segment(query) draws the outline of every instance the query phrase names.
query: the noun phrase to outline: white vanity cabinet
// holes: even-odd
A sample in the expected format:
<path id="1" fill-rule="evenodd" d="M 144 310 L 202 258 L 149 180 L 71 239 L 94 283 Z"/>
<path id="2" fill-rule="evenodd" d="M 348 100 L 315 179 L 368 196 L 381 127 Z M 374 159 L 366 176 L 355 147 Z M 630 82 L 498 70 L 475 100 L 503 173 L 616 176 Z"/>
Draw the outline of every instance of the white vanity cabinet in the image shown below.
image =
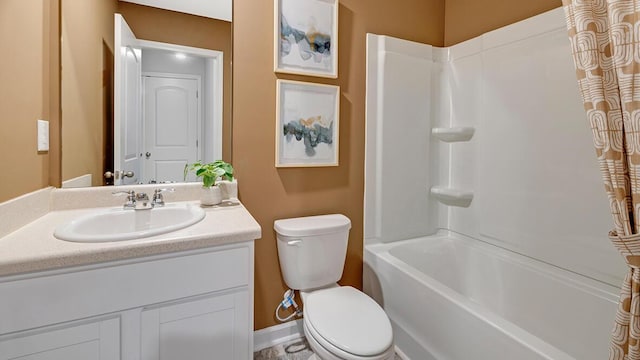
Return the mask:
<path id="1" fill-rule="evenodd" d="M 253 351 L 253 241 L 239 243 L 177 253 L 138 258 L 25 275 L 0 278 L 0 360 L 18 359 L 43 360 L 141 360 L 180 359 L 190 360 L 221 359 L 251 359 Z"/>
<path id="2" fill-rule="evenodd" d="M 187 302 L 146 309 L 142 312 L 141 331 L 142 336 L 141 347 L 141 358 L 147 360 L 174 359 L 229 359 L 248 358 L 246 351 L 246 329 L 248 300 L 246 292 L 228 294 L 191 300 Z M 241 353 L 245 357 L 238 357 Z"/>

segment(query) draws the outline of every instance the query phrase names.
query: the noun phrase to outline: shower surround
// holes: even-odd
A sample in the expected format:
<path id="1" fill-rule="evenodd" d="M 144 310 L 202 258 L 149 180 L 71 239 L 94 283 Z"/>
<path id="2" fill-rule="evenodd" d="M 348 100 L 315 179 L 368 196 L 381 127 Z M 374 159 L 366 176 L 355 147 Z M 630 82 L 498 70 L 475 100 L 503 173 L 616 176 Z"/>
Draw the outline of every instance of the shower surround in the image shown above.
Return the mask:
<path id="1" fill-rule="evenodd" d="M 411 358 L 438 359 L 490 359 L 497 358 L 540 359 L 599 359 L 607 357 L 609 334 L 616 307 L 618 288 L 627 267 L 607 239 L 611 219 L 593 151 L 592 138 L 578 92 L 562 9 L 557 9 L 445 49 L 372 34 L 367 38 L 367 117 L 365 191 L 365 290 L 383 304 L 394 324 L 396 343 Z M 588 323 L 575 320 L 586 315 Z"/>

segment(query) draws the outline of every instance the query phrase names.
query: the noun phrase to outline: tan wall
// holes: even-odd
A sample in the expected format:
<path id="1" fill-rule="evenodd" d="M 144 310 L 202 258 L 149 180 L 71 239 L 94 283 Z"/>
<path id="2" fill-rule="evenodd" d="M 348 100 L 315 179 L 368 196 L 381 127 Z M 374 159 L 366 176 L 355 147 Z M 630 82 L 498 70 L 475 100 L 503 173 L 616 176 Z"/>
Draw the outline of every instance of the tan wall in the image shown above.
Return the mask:
<path id="1" fill-rule="evenodd" d="M 228 22 L 197 16 L 154 8 L 126 2 L 119 2 L 118 12 L 122 14 L 138 39 L 142 39 L 221 51 L 224 53 L 223 73 L 224 78 L 223 123 L 223 158 L 229 161 L 231 149 L 231 95 L 232 78 L 231 73 L 232 35 L 232 24 Z"/>
<path id="2" fill-rule="evenodd" d="M 558 7 L 562 5 L 561 0 L 539 0 L 525 1 L 503 0 L 446 0 L 444 42 L 445 46 L 449 46 L 475 37 L 487 32 L 525 19 L 544 12 Z"/>
<path id="3" fill-rule="evenodd" d="M 384 34 L 441 46 L 443 39 L 444 2 L 440 0 L 340 0 L 339 15 L 339 77 L 337 81 L 318 78 L 277 75 L 273 73 L 273 1 L 234 0 L 234 41 L 233 162 L 240 184 L 240 198 L 262 227 L 263 238 L 256 242 L 255 265 L 255 328 L 260 329 L 276 324 L 274 310 L 286 288 L 280 274 L 273 223 L 276 219 L 317 214 L 342 213 L 349 217 L 352 222 L 347 259 L 341 284 L 360 288 L 362 280 L 365 111 L 365 58 L 366 46 L 365 33 L 370 32 Z M 293 79 L 341 85 L 340 138 L 340 167 L 278 169 L 274 167 L 276 78 Z"/>
<path id="4" fill-rule="evenodd" d="M 49 153 L 37 154 L 37 141 L 36 120 L 40 118 L 48 119 L 49 74 L 48 31 L 48 11 L 47 0 L 1 0 L 0 5 L 0 42 L 3 54 L 0 58 L 0 67 L 2 74 L 0 85 L 0 162 L 2 170 L 0 174 L 0 202 L 49 185 Z"/>
<path id="5" fill-rule="evenodd" d="M 105 118 L 105 100 L 103 92 L 103 62 L 106 44 L 113 54 L 114 29 L 114 14 L 117 9 L 118 0 L 62 0 L 61 18 L 62 40 L 61 48 L 62 74 L 62 95 L 61 99 L 62 113 L 62 181 L 86 174 L 93 174 L 93 185 L 101 185 L 103 181 L 103 163 L 105 144 L 104 134 Z"/>

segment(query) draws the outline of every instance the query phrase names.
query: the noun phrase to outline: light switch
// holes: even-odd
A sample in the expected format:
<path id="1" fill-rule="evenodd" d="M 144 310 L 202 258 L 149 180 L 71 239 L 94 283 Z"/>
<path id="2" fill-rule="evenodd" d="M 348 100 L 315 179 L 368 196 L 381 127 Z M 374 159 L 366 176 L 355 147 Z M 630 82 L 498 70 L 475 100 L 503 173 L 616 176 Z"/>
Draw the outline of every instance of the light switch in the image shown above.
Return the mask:
<path id="1" fill-rule="evenodd" d="M 49 122 L 45 120 L 37 120 L 37 143 L 38 151 L 49 151 Z"/>

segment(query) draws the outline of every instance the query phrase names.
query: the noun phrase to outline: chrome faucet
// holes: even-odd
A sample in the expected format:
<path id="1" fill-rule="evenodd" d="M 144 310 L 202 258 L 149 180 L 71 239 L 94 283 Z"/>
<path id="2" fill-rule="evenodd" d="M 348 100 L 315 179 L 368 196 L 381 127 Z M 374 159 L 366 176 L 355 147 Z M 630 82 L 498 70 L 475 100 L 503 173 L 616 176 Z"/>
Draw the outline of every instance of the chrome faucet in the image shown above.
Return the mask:
<path id="1" fill-rule="evenodd" d="M 131 190 L 129 191 L 120 191 L 112 192 L 112 195 L 116 196 L 121 195 L 127 195 L 126 201 L 124 205 L 123 206 L 124 209 L 135 209 L 136 207 L 136 195 L 135 191 Z"/>
<path id="2" fill-rule="evenodd" d="M 143 210 L 147 210 L 153 208 L 152 202 L 149 202 L 149 196 L 145 193 L 136 193 L 132 190 L 128 191 L 120 191 L 112 192 L 113 196 L 120 195 L 125 195 L 127 196 L 125 204 L 123 206 L 124 209 Z"/>
<path id="3" fill-rule="evenodd" d="M 149 196 L 145 193 L 136 193 L 135 197 L 136 199 L 135 208 L 133 209 L 138 210 L 147 210 L 153 208 L 153 204 L 149 201 Z"/>
<path id="4" fill-rule="evenodd" d="M 113 196 L 121 195 L 125 195 L 127 196 L 125 204 L 123 206 L 124 209 L 141 210 L 146 210 L 151 209 L 155 207 L 161 207 L 165 205 L 164 198 L 163 200 L 162 192 L 172 192 L 176 190 L 173 188 L 154 189 L 153 199 L 149 202 L 149 196 L 145 193 L 137 193 L 133 190 L 125 191 L 120 191 L 112 192 Z"/>
<path id="5" fill-rule="evenodd" d="M 155 189 L 152 201 L 151 203 L 153 207 L 161 207 L 165 205 L 165 203 L 163 197 L 162 192 L 173 192 L 176 190 L 173 188 L 164 188 L 162 189 Z"/>

